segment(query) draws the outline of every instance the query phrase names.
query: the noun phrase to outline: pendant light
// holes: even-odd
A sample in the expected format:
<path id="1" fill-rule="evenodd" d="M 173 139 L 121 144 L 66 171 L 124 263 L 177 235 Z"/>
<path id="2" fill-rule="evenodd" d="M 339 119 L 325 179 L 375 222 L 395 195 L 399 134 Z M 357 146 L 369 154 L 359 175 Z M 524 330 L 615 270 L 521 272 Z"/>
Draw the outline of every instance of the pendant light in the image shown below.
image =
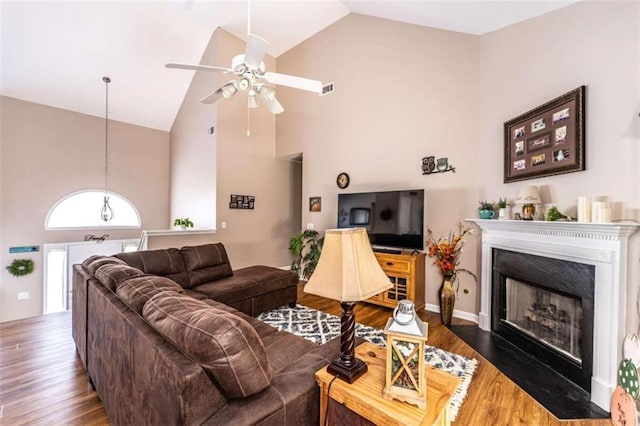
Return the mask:
<path id="1" fill-rule="evenodd" d="M 108 76 L 104 76 L 102 79 L 105 84 L 105 152 L 104 185 L 104 190 L 103 205 L 101 211 L 101 218 L 105 223 L 113 218 L 113 211 L 109 203 L 109 198 L 107 190 L 108 166 L 108 84 L 112 81 Z"/>

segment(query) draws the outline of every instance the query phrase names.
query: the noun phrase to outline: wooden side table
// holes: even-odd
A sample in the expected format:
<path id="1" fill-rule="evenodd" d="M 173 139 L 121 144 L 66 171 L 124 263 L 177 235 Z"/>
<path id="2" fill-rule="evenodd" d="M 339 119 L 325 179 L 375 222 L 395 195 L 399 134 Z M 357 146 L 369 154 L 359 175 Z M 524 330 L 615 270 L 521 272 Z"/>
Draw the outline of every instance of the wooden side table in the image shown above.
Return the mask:
<path id="1" fill-rule="evenodd" d="M 385 369 L 386 349 L 366 342 L 355 348 L 356 356 L 367 364 L 369 371 L 352 384 L 336 378 L 329 391 L 329 385 L 334 376 L 326 372 L 326 367 L 316 372 L 315 376 L 321 392 L 320 399 L 320 425 L 324 425 L 329 398 L 341 404 L 363 418 L 375 424 L 386 425 L 431 425 L 446 426 L 450 425 L 449 410 L 449 403 L 461 379 L 432 367 L 427 367 L 427 410 L 420 409 L 413 405 L 394 400 L 390 401 L 383 399 L 382 393 L 385 383 Z M 340 419 L 329 419 L 335 424 L 341 424 Z"/>

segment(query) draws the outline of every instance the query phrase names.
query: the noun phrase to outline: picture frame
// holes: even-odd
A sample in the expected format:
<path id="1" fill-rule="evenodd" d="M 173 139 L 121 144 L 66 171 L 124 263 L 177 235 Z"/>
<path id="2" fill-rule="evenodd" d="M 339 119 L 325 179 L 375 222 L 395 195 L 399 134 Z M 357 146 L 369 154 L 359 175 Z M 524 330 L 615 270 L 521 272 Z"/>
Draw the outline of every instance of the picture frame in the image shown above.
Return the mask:
<path id="1" fill-rule="evenodd" d="M 504 123 L 504 183 L 581 171 L 585 170 L 585 100 L 586 86 L 581 86 Z"/>
<path id="2" fill-rule="evenodd" d="M 247 195 L 231 194 L 230 196 L 229 209 L 236 209 L 253 210 L 255 205 L 255 196 L 251 195 Z"/>
<path id="3" fill-rule="evenodd" d="M 321 197 L 310 197 L 309 200 L 309 211 L 312 212 L 321 212 Z"/>

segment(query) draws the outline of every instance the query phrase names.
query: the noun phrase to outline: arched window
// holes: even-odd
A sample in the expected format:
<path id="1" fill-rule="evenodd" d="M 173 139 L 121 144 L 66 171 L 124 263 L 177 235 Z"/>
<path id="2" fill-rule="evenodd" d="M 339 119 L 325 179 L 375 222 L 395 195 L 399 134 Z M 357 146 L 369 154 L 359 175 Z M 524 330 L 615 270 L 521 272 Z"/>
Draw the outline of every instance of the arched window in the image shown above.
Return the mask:
<path id="1" fill-rule="evenodd" d="M 86 190 L 67 195 L 54 204 L 49 211 L 45 220 L 45 229 L 49 230 L 58 229 L 99 228 L 140 228 L 141 224 L 140 216 L 134 205 L 123 197 L 115 193 L 108 191 L 109 203 L 113 211 L 113 218 L 107 222 L 102 221 L 100 213 L 103 205 L 104 190 Z"/>

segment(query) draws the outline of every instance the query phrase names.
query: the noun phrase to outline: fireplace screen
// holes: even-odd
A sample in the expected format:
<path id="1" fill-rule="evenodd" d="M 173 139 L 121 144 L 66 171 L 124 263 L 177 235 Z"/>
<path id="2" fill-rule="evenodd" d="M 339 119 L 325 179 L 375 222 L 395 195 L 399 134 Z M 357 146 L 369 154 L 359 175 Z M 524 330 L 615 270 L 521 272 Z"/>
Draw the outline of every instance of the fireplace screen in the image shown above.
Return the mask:
<path id="1" fill-rule="evenodd" d="M 531 337 L 568 357 L 575 362 L 581 363 L 582 357 L 580 346 L 580 340 L 582 325 L 582 308 L 579 300 L 548 290 L 532 286 L 507 277 L 506 282 L 506 309 L 505 322 L 515 328 Z"/>

